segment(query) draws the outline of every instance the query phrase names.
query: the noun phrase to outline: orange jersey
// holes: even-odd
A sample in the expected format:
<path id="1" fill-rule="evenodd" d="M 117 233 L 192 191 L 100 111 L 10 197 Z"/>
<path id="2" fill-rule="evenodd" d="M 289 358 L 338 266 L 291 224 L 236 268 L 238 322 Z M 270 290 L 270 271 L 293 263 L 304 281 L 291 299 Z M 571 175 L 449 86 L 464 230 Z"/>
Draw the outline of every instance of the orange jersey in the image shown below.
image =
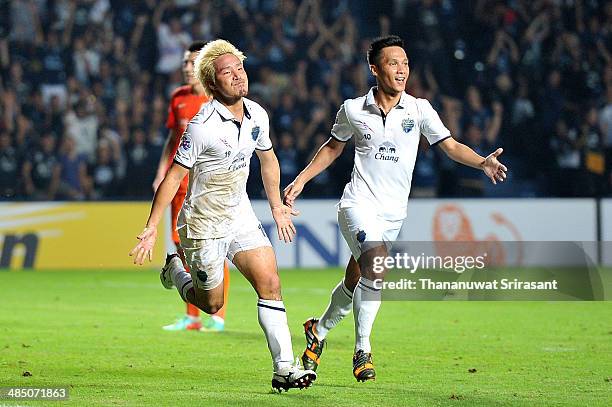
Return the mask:
<path id="1" fill-rule="evenodd" d="M 186 128 L 188 123 L 198 112 L 203 104 L 207 102 L 208 98 L 204 95 L 198 95 L 192 92 L 192 88 L 189 84 L 178 88 L 172 94 L 168 111 L 168 117 L 166 123 L 166 127 L 172 131 L 171 138 L 169 142 L 170 152 L 168 166 L 170 166 L 178 149 L 181 137 Z"/>
<path id="2" fill-rule="evenodd" d="M 192 92 L 192 87 L 187 85 L 177 88 L 172 94 L 168 111 L 168 117 L 166 123 L 166 127 L 171 130 L 169 145 L 170 153 L 168 159 L 168 169 L 172 163 L 175 155 L 179 146 L 181 137 L 186 128 L 188 123 L 198 112 L 203 104 L 207 102 L 208 98 L 204 95 L 197 95 Z M 180 186 L 171 204 L 171 215 L 173 239 L 175 243 L 179 244 L 179 237 L 176 230 L 178 214 L 182 206 L 187 192 L 189 178 L 187 175 L 182 181 Z"/>

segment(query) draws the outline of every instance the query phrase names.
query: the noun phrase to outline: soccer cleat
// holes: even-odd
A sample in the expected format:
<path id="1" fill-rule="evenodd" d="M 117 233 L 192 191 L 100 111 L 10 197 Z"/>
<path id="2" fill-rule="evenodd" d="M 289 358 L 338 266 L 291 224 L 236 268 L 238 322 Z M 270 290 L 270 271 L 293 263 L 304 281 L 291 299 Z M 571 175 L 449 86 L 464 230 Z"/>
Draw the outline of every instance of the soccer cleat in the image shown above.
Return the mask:
<path id="1" fill-rule="evenodd" d="M 353 373 L 358 382 L 364 382 L 368 380 L 375 380 L 376 375 L 372 361 L 371 353 L 367 353 L 362 350 L 358 350 L 353 357 Z"/>
<path id="2" fill-rule="evenodd" d="M 280 393 L 284 390 L 287 391 L 293 388 L 297 388 L 301 389 L 310 387 L 317 377 L 316 373 L 311 370 L 304 370 L 297 364 L 273 373 L 272 388 Z"/>
<path id="3" fill-rule="evenodd" d="M 223 319 L 219 317 L 211 316 L 202 324 L 201 331 L 206 332 L 222 332 L 224 329 L 224 321 Z"/>
<path id="4" fill-rule="evenodd" d="M 180 258 L 176 252 L 172 254 L 168 254 L 166 258 L 165 264 L 160 273 L 160 280 L 165 289 L 170 289 L 174 286 L 171 278 L 170 267 L 172 266 L 172 262 L 176 261 L 181 262 Z"/>
<path id="5" fill-rule="evenodd" d="M 186 331 L 193 330 L 201 330 L 202 324 L 199 318 L 195 319 L 186 315 L 181 318 L 177 319 L 174 323 L 164 326 L 163 329 L 167 331 L 179 331 L 188 330 Z"/>
<path id="6" fill-rule="evenodd" d="M 312 318 L 303 323 L 307 345 L 307 346 L 301 358 L 303 366 L 307 369 L 314 371 L 316 371 L 319 365 L 321 356 L 325 343 L 324 339 L 319 340 L 315 332 L 315 325 L 320 321 L 316 318 Z"/>

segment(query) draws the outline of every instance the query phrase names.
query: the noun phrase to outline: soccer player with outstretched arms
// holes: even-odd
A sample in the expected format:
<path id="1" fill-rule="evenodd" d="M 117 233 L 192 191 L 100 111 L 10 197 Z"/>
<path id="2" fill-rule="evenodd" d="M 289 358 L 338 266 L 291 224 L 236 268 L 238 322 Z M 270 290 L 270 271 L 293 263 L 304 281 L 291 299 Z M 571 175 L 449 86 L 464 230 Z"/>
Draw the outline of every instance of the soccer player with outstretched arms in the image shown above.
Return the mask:
<path id="1" fill-rule="evenodd" d="M 272 246 L 261 224 L 255 215 L 246 192 L 246 185 L 252 155 L 255 151 L 260 161 L 262 180 L 276 225 L 279 238 L 287 243 L 293 239 L 295 228 L 289 216 L 298 214 L 282 203 L 279 191 L 280 169 L 269 135 L 269 117 L 260 105 L 246 98 L 248 91 L 248 78 L 243 66 L 244 54 L 226 40 L 216 40 L 206 44 L 195 60 L 195 74 L 212 101 L 204 105 L 189 123 L 183 135 L 173 163 L 156 192 L 145 228 L 138 237 L 139 242 L 130 253 L 137 264 L 142 264 L 147 257 L 151 260 L 159 222 L 164 210 L 171 201 L 184 177 L 189 174 L 188 192 L 179 216 L 178 227 L 181 244 L 191 272 L 187 273 L 177 255 L 169 256 L 160 275 L 163 286 L 169 289 L 175 286 L 182 298 L 209 314 L 217 312 L 224 304 L 223 263 L 227 256 L 251 284 L 258 295 L 257 309 L 259 322 L 264 332 L 273 361 L 272 387 L 278 390 L 309 387 L 316 378 L 316 373 L 294 364 L 290 333 Z"/>
<path id="2" fill-rule="evenodd" d="M 318 367 L 326 336 L 352 309 L 355 323 L 355 344 L 353 360 L 353 374 L 358 381 L 373 380 L 376 375 L 371 354 L 370 334 L 380 305 L 381 292 L 373 281 L 385 276 L 373 271 L 373 259 L 388 253 L 390 243 L 396 240 L 406 215 L 407 203 L 420 137 L 424 136 L 431 145 L 438 145 L 451 159 L 468 166 L 482 170 L 494 183 L 505 180 L 507 168 L 496 159 L 504 151 L 499 148 L 486 157 L 482 157 L 467 146 L 454 140 L 429 102 L 406 94 L 405 89 L 409 74 L 408 58 L 403 47 L 403 40 L 395 35 L 373 40 L 367 54 L 367 61 L 377 83 L 366 95 L 345 101 L 339 110 L 328 141 L 321 146 L 309 164 L 284 191 L 285 203 L 292 207 L 307 182 L 327 168 L 342 152 L 347 141 L 353 137 L 355 141 L 354 169 L 338 205 L 338 221 L 341 232 L 352 253 L 344 278 L 332 291 L 330 303 L 320 318 L 307 320 L 304 325 L 307 344 L 302 359 L 305 368 L 314 370 Z"/>
<path id="3" fill-rule="evenodd" d="M 206 95 L 202 85 L 193 74 L 194 70 L 194 62 L 199 50 L 205 45 L 205 41 L 194 41 L 185 52 L 183 58 L 182 72 L 185 85 L 177 88 L 172 94 L 169 106 L 166 126 L 169 130 L 153 185 L 154 191 L 156 191 L 171 165 L 178 149 L 181 137 L 191 119 L 209 99 Z M 173 331 L 189 330 L 212 331 L 218 332 L 224 329 L 227 300 L 229 289 L 229 265 L 224 261 L 224 276 L 223 280 L 225 297 L 224 306 L 216 313 L 212 315 L 202 324 L 200 317 L 200 310 L 192 304 L 186 302 L 186 314 L 173 323 L 163 327 L 164 330 Z M 171 203 L 171 222 L 172 238 L 184 266 L 189 270 L 184 258 L 184 254 L 180 246 L 180 240 L 177 229 L 178 216 L 186 196 L 189 177 L 185 176 L 180 185 L 178 190 Z"/>

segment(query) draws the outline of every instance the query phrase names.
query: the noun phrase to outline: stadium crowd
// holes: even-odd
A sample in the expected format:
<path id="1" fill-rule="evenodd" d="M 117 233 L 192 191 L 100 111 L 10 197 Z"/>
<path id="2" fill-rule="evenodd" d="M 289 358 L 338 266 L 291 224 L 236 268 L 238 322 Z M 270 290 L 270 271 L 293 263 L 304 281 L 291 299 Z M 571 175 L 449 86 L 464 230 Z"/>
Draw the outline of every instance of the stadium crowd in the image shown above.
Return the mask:
<path id="1" fill-rule="evenodd" d="M 364 63 L 367 44 L 375 36 L 393 33 L 405 38 L 411 71 L 407 92 L 430 100 L 453 135 L 483 155 L 499 145 L 506 150 L 501 160 L 510 168 L 510 178 L 495 196 L 607 196 L 612 195 L 612 2 L 592 0 L 481 0 L 470 2 L 455 0 L 397 0 L 393 1 L 339 0 L 145 0 L 136 2 L 115 0 L 0 0 L 0 199 L 52 200 L 151 199 L 153 180 L 167 132 L 165 125 L 169 95 L 181 82 L 182 53 L 193 39 L 227 38 L 247 54 L 245 65 L 250 78 L 250 95 L 270 112 L 272 137 L 281 167 L 283 186 L 290 182 L 328 136 L 341 101 L 365 94 L 374 82 Z M 413 181 L 413 197 L 489 196 L 490 189 L 483 173 L 456 165 L 422 141 Z M 335 165 L 315 179 L 303 195 L 309 197 L 338 197 L 350 173 L 353 153 L 349 147 Z M 263 195 L 255 176 L 248 188 L 252 198 Z"/>

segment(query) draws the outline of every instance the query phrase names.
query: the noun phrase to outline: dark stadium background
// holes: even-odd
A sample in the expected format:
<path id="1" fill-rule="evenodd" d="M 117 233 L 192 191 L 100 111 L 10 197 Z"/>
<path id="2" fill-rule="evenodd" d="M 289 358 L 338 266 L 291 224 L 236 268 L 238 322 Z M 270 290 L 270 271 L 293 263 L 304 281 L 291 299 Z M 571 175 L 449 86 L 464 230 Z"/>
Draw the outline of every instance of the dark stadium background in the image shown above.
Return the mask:
<path id="1" fill-rule="evenodd" d="M 365 94 L 373 82 L 364 59 L 369 39 L 392 32 L 405 38 L 411 69 L 408 92 L 430 100 L 455 137 L 483 154 L 500 145 L 506 150 L 501 159 L 511 168 L 509 183 L 493 189 L 479 172 L 457 166 L 437 151 L 422 145 L 413 181 L 413 197 L 602 197 L 611 195 L 612 141 L 612 3 L 603 1 L 513 1 L 403 0 L 393 1 L 337 0 L 121 1 L 109 0 L 85 1 L 1 0 L 0 9 L 0 200 L 150 200 L 152 183 L 166 131 L 164 124 L 170 92 L 181 83 L 180 56 L 191 39 L 227 38 L 246 53 L 251 95 L 269 110 L 273 137 L 285 186 L 309 159 L 311 154 L 327 137 L 337 109 L 344 99 Z M 353 152 L 348 148 L 336 164 L 311 183 L 304 196 L 337 198 L 350 173 Z M 249 192 L 252 198 L 263 197 L 259 177 L 250 177 Z M 59 188 L 49 191 L 54 170 L 58 174 Z"/>

